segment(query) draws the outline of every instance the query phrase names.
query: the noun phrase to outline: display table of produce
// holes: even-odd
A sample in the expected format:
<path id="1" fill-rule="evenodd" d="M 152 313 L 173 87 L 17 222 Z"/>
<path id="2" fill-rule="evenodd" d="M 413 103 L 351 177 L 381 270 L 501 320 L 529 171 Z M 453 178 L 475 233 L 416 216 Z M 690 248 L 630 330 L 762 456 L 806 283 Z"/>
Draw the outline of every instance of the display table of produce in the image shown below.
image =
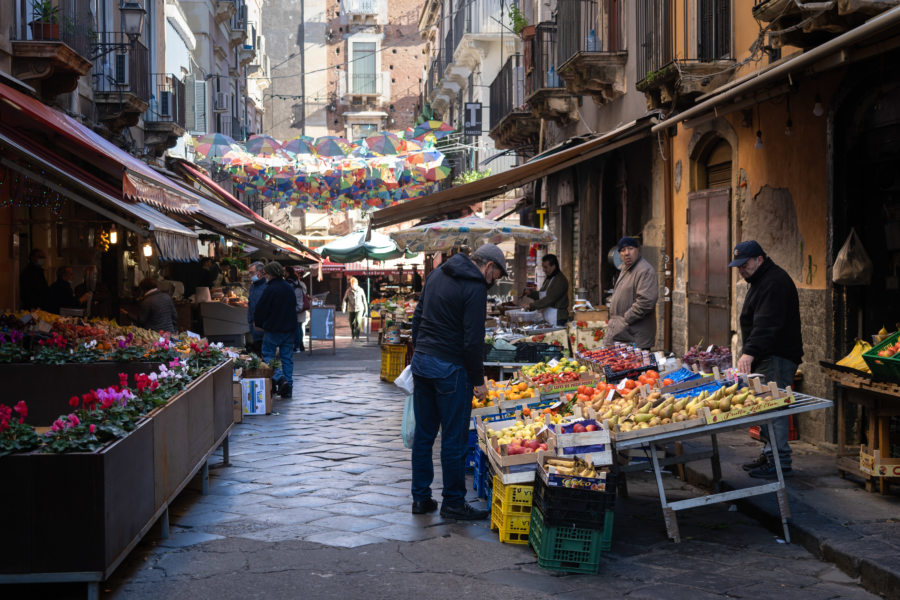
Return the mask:
<path id="1" fill-rule="evenodd" d="M 219 349 L 191 344 L 190 351 L 150 372 L 133 376 L 123 372 L 118 379 L 119 385 L 95 389 L 80 386 L 69 391 L 68 415 L 61 415 L 47 427 L 32 428 L 13 413 L 26 417 L 28 404 L 23 400 L 11 408 L 0 404 L 0 480 L 8 483 L 0 495 L 0 512 L 16 517 L 6 520 L 0 552 L 0 583 L 59 582 L 87 582 L 89 598 L 98 598 L 98 583 L 106 579 L 160 517 L 164 536 L 168 535 L 168 506 L 195 475 L 202 473 L 204 493 L 207 487 L 208 459 L 218 447 L 225 444 L 233 424 L 232 363 Z"/>
<path id="2" fill-rule="evenodd" d="M 836 407 L 838 424 L 837 467 L 842 474 L 847 473 L 863 478 L 867 491 L 873 491 L 877 488 L 883 494 L 888 493 L 891 481 L 900 478 L 900 457 L 891 457 L 890 436 L 891 417 L 900 416 L 900 384 L 884 380 L 876 380 L 869 374 L 837 364 L 822 362 L 823 374 L 837 384 Z M 865 426 L 867 444 L 862 445 L 859 450 L 848 448 L 846 442 L 845 405 L 846 401 L 865 407 L 868 421 Z"/>
<path id="3" fill-rule="evenodd" d="M 714 422 L 716 415 L 709 415 L 704 419 L 693 419 L 701 422 L 684 428 L 668 429 L 669 426 L 652 427 L 625 435 L 614 435 L 613 445 L 617 453 L 632 448 L 647 448 L 656 482 L 668 536 L 676 542 L 681 541 L 676 515 L 677 511 L 771 493 L 776 493 L 782 518 L 785 541 L 790 542 L 788 523 L 790 512 L 777 447 L 773 447 L 773 458 L 776 465 L 777 481 L 727 492 L 721 492 L 674 502 L 667 501 L 662 479 L 662 467 L 705 459 L 711 459 L 714 482 L 717 489 L 721 474 L 716 436 L 727 431 L 746 429 L 752 426 L 766 426 L 772 432 L 772 421 L 777 418 L 832 407 L 833 403 L 829 400 L 817 398 L 794 392 L 790 402 L 776 409 L 749 413 L 746 407 L 730 418 Z M 655 448 L 689 439 L 707 436 L 711 439 L 712 451 L 661 458 Z M 647 467 L 642 464 L 619 470 L 624 473 L 630 470 L 643 470 Z M 686 422 L 673 422 L 672 426 L 681 426 Z"/>

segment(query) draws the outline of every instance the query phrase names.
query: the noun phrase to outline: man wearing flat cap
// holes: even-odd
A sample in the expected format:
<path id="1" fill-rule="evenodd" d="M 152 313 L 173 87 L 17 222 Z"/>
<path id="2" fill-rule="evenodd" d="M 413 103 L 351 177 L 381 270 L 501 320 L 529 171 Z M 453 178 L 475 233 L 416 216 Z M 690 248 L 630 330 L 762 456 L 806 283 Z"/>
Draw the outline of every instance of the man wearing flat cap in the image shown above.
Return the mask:
<path id="1" fill-rule="evenodd" d="M 739 372 L 762 374 L 767 381 L 775 381 L 780 389 L 791 384 L 803 354 L 798 292 L 795 283 L 789 274 L 767 257 L 758 242 L 750 239 L 735 246 L 729 267 L 736 268 L 749 287 L 739 319 L 743 344 L 741 355 L 736 365 Z M 768 428 L 763 426 L 760 431 L 760 440 L 766 443 L 758 460 L 742 465 L 752 478 L 775 479 L 777 475 Z M 788 442 L 789 417 L 780 417 L 773 420 L 775 443 L 783 473 L 791 472 L 791 449 Z"/>
<path id="2" fill-rule="evenodd" d="M 263 275 L 267 282 L 254 311 L 254 324 L 263 331 L 262 352 L 263 360 L 269 364 L 275 359 L 277 351 L 282 366 L 274 371 L 273 380 L 277 393 L 284 398 L 290 398 L 292 394 L 293 354 L 295 333 L 297 326 L 297 301 L 293 286 L 284 280 L 285 271 L 282 265 L 275 260 L 266 264 L 263 269 Z"/>
<path id="3" fill-rule="evenodd" d="M 638 241 L 634 238 L 626 236 L 618 242 L 618 251 L 622 261 L 621 271 L 615 285 L 609 308 L 610 317 L 604 341 L 607 346 L 616 341 L 632 343 L 643 349 L 650 349 L 656 340 L 656 305 L 658 298 L 658 280 L 656 271 L 650 263 L 642 257 Z"/>
<path id="4" fill-rule="evenodd" d="M 468 438 L 473 394 L 482 401 L 486 396 L 483 361 L 487 291 L 497 280 L 506 275 L 505 254 L 494 244 L 484 244 L 469 257 L 461 253 L 454 255 L 428 276 L 413 316 L 412 335 L 414 350 L 411 367 L 414 378 L 414 400 L 415 430 L 412 451 L 412 514 L 425 514 L 437 510 L 438 506 L 431 493 L 434 470 L 432 457 L 435 438 L 441 429 L 441 465 L 443 484 L 440 514 L 444 519 L 479 520 L 488 518 L 490 511 L 475 509 L 466 502 L 465 461 L 468 449 Z"/>

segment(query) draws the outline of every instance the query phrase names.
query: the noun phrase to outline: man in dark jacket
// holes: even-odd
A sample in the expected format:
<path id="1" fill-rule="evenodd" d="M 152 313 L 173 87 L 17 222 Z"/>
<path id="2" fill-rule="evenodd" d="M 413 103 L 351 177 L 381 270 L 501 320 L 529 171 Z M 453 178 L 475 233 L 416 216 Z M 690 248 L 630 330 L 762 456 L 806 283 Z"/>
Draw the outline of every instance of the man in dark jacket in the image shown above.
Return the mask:
<path id="1" fill-rule="evenodd" d="M 791 384 L 803 354 L 798 292 L 793 279 L 770 259 L 755 240 L 740 242 L 735 248 L 729 267 L 738 268 L 740 274 L 750 285 L 740 317 L 740 325 L 743 342 L 742 353 L 737 363 L 737 371 L 760 373 L 769 381 L 775 381 L 780 389 Z M 774 445 L 783 472 L 791 472 L 791 449 L 788 442 L 789 418 L 785 416 L 773 420 L 774 443 L 769 438 L 768 428 L 761 428 L 760 437 L 766 444 L 762 453 L 757 460 L 742 466 L 752 477 L 771 479 L 778 477 L 773 456 Z"/>
<path id="2" fill-rule="evenodd" d="M 20 275 L 21 309 L 34 309 L 44 305 L 49 287 L 44 272 L 44 266 L 46 262 L 46 255 L 42 249 L 34 248 L 29 255 L 29 262 Z"/>
<path id="3" fill-rule="evenodd" d="M 264 290 L 267 282 L 264 276 L 264 264 L 261 262 L 254 262 L 249 267 L 248 271 L 250 275 L 251 283 L 248 292 L 248 322 L 252 339 L 251 350 L 257 353 L 261 353 L 261 349 L 263 332 L 255 328 L 254 323 L 254 319 L 255 309 Z"/>
<path id="4" fill-rule="evenodd" d="M 266 363 L 270 363 L 275 359 L 277 350 L 282 366 L 274 371 L 273 379 L 277 392 L 284 398 L 291 398 L 292 392 L 293 358 L 294 338 L 297 322 L 296 298 L 293 287 L 284 280 L 284 269 L 280 263 L 273 261 L 264 266 L 264 277 L 268 282 L 255 308 L 254 315 L 254 324 L 263 331 L 262 356 Z"/>
<path id="5" fill-rule="evenodd" d="M 486 244 L 478 249 L 471 258 L 457 253 L 429 275 L 413 317 L 412 330 L 414 353 L 411 364 L 415 384 L 414 399 L 415 429 L 412 451 L 412 512 L 417 515 L 437 510 L 437 502 L 432 499 L 430 487 L 434 477 L 432 449 L 438 430 L 442 429 L 441 462 L 443 477 L 443 500 L 440 513 L 443 518 L 475 520 L 488 518 L 489 511 L 475 509 L 466 502 L 465 461 L 473 391 L 480 400 L 487 396 L 484 380 L 483 357 L 487 290 L 498 279 L 506 274 L 505 257 L 496 245 Z"/>

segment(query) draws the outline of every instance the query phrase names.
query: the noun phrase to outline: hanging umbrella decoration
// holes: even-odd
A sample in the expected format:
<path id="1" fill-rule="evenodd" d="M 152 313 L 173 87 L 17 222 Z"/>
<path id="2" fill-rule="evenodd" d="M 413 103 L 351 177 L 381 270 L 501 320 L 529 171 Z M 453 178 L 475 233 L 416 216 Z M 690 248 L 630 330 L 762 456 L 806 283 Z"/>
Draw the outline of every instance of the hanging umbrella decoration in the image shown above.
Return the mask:
<path id="1" fill-rule="evenodd" d="M 418 140 L 422 140 L 430 135 L 439 140 L 447 136 L 451 133 L 455 131 L 455 128 L 448 124 L 439 120 L 426 120 L 414 128 L 412 138 Z"/>
<path id="2" fill-rule="evenodd" d="M 462 245 L 476 246 L 486 243 L 498 243 L 507 239 L 513 239 L 522 244 L 551 243 L 556 239 L 552 233 L 545 230 L 470 216 L 417 226 L 389 234 L 400 247 L 412 252 L 427 252 L 446 251 Z"/>
<path id="3" fill-rule="evenodd" d="M 299 136 L 282 143 L 272 137 L 263 135 L 252 136 L 242 147 L 227 136 L 220 134 L 209 134 L 196 138 L 193 143 L 198 155 L 218 165 L 229 173 L 236 189 L 245 193 L 254 193 L 274 204 L 329 211 L 345 211 L 351 209 L 374 210 L 427 194 L 435 183 L 449 176 L 451 167 L 444 165 L 444 155 L 433 147 L 434 131 L 444 132 L 440 122 L 422 124 L 429 130 L 425 140 L 408 139 L 414 129 L 402 134 L 379 132 L 351 144 L 346 139 L 336 136 L 325 136 L 314 139 L 306 136 Z"/>

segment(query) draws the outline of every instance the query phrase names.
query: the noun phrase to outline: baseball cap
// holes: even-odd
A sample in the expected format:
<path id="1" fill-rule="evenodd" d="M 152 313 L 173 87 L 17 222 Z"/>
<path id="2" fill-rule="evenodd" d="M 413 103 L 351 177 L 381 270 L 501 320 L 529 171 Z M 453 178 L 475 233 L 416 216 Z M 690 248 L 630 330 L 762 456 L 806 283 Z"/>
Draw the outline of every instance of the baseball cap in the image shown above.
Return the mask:
<path id="1" fill-rule="evenodd" d="M 506 259 L 501 249 L 497 246 L 493 244 L 484 244 L 473 253 L 473 258 L 476 257 L 486 261 L 492 261 L 501 271 L 503 276 L 507 276 L 506 263 Z"/>
<path id="2" fill-rule="evenodd" d="M 626 247 L 630 247 L 639 248 L 640 246 L 636 238 L 628 236 L 625 236 L 620 239 L 618 243 L 618 250 L 620 251 Z"/>
<path id="3" fill-rule="evenodd" d="M 750 258 L 764 256 L 766 255 L 760 245 L 754 240 L 748 240 L 737 244 L 733 251 L 733 259 L 728 265 L 729 268 L 739 267 L 745 264 Z"/>

